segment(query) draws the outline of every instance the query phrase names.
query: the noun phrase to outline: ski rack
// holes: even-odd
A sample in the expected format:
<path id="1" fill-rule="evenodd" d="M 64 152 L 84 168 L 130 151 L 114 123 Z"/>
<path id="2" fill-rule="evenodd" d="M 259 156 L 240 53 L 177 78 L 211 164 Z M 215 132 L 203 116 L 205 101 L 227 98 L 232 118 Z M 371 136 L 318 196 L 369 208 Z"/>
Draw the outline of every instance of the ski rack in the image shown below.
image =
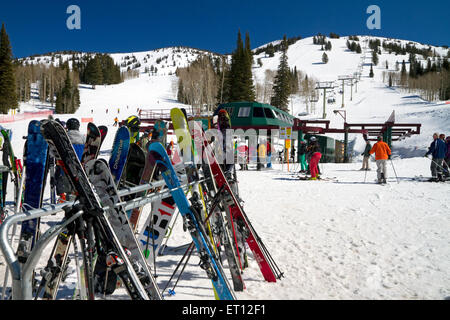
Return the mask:
<path id="1" fill-rule="evenodd" d="M 12 292 L 11 294 L 12 300 L 32 300 L 32 278 L 33 272 L 44 249 L 50 242 L 54 238 L 69 224 L 84 213 L 81 209 L 69 219 L 53 226 L 46 231 L 39 239 L 36 243 L 26 262 L 21 270 L 17 255 L 14 252 L 12 245 L 8 240 L 8 235 L 10 227 L 24 221 L 38 218 L 55 214 L 62 211 L 68 206 L 74 206 L 80 202 L 79 201 L 69 201 L 59 204 L 46 205 L 41 208 L 28 210 L 17 213 L 6 218 L 0 226 L 0 249 L 5 258 L 8 267 L 12 275 Z M 121 207 L 125 210 L 130 210 L 165 198 L 170 195 L 172 191 L 180 188 L 185 191 L 191 186 L 196 183 L 208 180 L 203 178 L 199 181 L 187 182 L 187 175 L 181 175 L 180 180 L 185 183 L 174 189 L 167 189 L 135 198 L 129 201 L 116 203 L 113 207 Z M 118 192 L 119 197 L 142 192 L 167 185 L 163 179 L 155 182 L 132 187 L 122 188 Z M 104 211 L 110 209 L 108 206 L 103 206 Z M 2 300 L 6 298 L 2 295 Z"/>

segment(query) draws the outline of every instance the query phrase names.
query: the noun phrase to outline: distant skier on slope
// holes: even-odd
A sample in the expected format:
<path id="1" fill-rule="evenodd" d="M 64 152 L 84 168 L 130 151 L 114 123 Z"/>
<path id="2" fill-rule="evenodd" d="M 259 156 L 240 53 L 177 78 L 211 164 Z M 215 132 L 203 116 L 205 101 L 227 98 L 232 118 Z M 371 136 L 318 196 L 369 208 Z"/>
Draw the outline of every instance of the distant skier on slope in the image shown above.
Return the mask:
<path id="1" fill-rule="evenodd" d="M 389 159 L 391 154 L 391 150 L 388 145 L 388 144 L 384 142 L 382 136 L 378 136 L 377 140 L 378 142 L 374 144 L 374 145 L 370 151 L 369 154 L 374 154 L 375 152 L 375 158 L 377 166 L 377 176 L 378 182 L 379 184 L 384 183 L 386 183 L 387 175 L 387 168 L 386 163 L 388 159 Z"/>
<path id="2" fill-rule="evenodd" d="M 446 155 L 447 149 L 445 142 L 441 139 L 439 139 L 439 134 L 434 132 L 433 137 L 433 142 L 431 143 L 427 153 L 424 156 L 428 158 L 428 155 L 432 155 L 431 163 L 430 168 L 432 177 L 429 181 L 437 182 L 439 181 L 443 181 L 443 173 L 442 168 L 444 159 Z"/>

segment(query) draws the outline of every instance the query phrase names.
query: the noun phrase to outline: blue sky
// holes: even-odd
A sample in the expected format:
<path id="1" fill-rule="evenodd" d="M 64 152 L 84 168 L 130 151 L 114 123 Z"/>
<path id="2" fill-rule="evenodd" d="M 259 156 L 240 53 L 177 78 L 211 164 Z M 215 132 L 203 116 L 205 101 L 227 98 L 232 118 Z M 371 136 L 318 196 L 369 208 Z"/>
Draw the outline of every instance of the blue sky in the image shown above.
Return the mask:
<path id="1" fill-rule="evenodd" d="M 252 48 L 280 38 L 285 34 L 289 37 L 297 36 L 308 37 L 320 32 L 327 35 L 332 31 L 341 35 L 376 35 L 416 41 L 434 45 L 450 45 L 450 2 L 446 0 L 410 1 L 350 0 L 319 1 L 251 0 L 206 1 L 202 0 L 182 1 L 174 0 L 170 1 L 102 0 L 36 0 L 32 1 L 9 1 L 0 5 L 0 21 L 5 23 L 13 48 L 13 56 L 20 57 L 60 50 L 68 50 L 106 52 L 124 52 L 141 51 L 176 45 L 188 46 L 227 54 L 234 50 L 238 28 L 244 33 L 249 31 Z M 69 30 L 66 26 L 66 21 L 70 15 L 66 13 L 67 6 L 75 4 L 81 8 L 81 30 Z M 381 30 L 369 30 L 365 24 L 370 15 L 365 12 L 369 5 L 378 5 L 381 10 Z"/>

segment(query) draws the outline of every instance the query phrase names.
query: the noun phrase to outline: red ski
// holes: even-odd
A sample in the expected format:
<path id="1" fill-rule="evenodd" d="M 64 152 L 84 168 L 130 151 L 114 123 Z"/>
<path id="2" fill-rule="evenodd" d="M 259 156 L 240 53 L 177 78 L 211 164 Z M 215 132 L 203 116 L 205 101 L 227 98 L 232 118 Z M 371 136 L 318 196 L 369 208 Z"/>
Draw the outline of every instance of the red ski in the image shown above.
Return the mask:
<path id="1" fill-rule="evenodd" d="M 232 201 L 232 204 L 228 206 L 232 220 L 238 221 L 241 220 L 249 231 L 249 234 L 246 241 L 254 256 L 266 281 L 270 282 L 274 282 L 283 275 L 278 269 L 275 263 L 254 229 L 240 204 L 237 200 L 220 166 L 217 161 L 207 140 L 205 133 L 201 127 L 197 122 L 194 122 L 194 139 L 202 139 L 199 141 L 196 140 L 196 146 L 203 146 L 203 160 L 207 161 L 215 180 L 218 189 L 223 189 L 230 197 Z M 198 152 L 202 148 L 197 148 Z M 239 251 L 236 243 L 237 250 Z"/>

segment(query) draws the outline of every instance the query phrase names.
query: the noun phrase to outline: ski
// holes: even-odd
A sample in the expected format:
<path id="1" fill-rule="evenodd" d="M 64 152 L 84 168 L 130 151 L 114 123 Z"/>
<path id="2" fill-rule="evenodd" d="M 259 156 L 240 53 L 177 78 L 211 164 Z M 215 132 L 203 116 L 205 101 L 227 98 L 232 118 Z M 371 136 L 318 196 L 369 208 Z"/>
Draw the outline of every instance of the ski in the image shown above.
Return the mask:
<path id="1" fill-rule="evenodd" d="M 237 255 L 232 242 L 232 238 L 226 227 L 226 223 L 217 205 L 213 209 L 215 212 L 214 217 L 218 217 L 216 224 L 221 232 L 226 255 L 233 282 L 234 291 L 243 291 L 245 286 L 242 278 Z M 190 147 L 192 159 L 193 157 L 196 166 L 199 163 L 198 155 L 196 151 L 195 143 L 191 137 L 187 120 L 183 111 L 177 108 L 172 108 L 171 113 L 172 122 L 177 136 L 180 148 L 184 149 L 184 156 L 189 156 L 189 149 Z M 205 211 L 205 215 L 203 221 L 207 218 L 208 214 L 207 208 L 204 200 L 205 196 L 201 188 L 198 184 L 194 186 L 193 192 L 197 193 L 196 198 L 198 199 L 197 203 L 200 211 Z M 210 221 L 214 219 L 210 219 L 205 223 L 212 243 L 214 244 Z M 213 190 L 215 195 L 217 193 L 217 189 L 214 184 Z M 192 170 L 185 170 L 188 172 L 192 174 Z M 197 171 L 195 166 L 193 171 Z M 189 160 L 184 158 L 185 162 Z M 197 176 L 200 173 L 196 172 Z"/>
<path id="2" fill-rule="evenodd" d="M 235 300 L 235 297 L 229 285 L 222 268 L 207 238 L 206 233 L 202 228 L 198 220 L 199 212 L 194 213 L 194 209 L 189 203 L 182 189 L 179 189 L 180 182 L 165 149 L 159 142 L 150 144 L 149 153 L 154 156 L 152 160 L 156 165 L 161 175 L 169 188 L 181 215 L 184 217 L 186 226 L 190 233 L 200 258 L 200 267 L 205 270 L 207 275 L 212 281 L 215 291 L 218 295 L 219 299 L 224 300 Z"/>
<path id="3" fill-rule="evenodd" d="M 265 280 L 269 282 L 274 282 L 282 277 L 283 273 L 276 270 L 277 268 L 275 263 L 251 224 L 228 182 L 214 155 L 201 125 L 194 121 L 193 124 L 193 129 L 194 139 L 197 139 L 196 144 L 203 148 L 204 155 L 203 158 L 207 160 L 210 168 L 211 168 L 211 174 L 214 178 L 218 189 L 222 188 L 225 193 L 224 205 L 228 207 L 230 211 L 230 215 L 236 220 L 240 228 L 248 230 L 245 239 L 253 254 L 259 266 Z"/>
<path id="4" fill-rule="evenodd" d="M 149 299 L 149 292 L 144 288 L 129 259 L 127 254 L 116 235 L 109 221 L 109 214 L 104 211 L 94 190 L 70 142 L 66 132 L 62 126 L 55 121 L 47 120 L 43 120 L 41 126 L 41 131 L 44 137 L 49 144 L 51 152 L 62 161 L 63 167 L 73 186 L 78 192 L 80 204 L 87 218 L 90 218 L 97 226 L 97 230 L 100 230 L 103 235 L 103 245 L 107 247 L 109 253 L 114 251 L 113 257 L 119 258 L 114 265 L 114 271 L 123 281 L 128 292 L 133 299 Z M 91 270 L 85 270 L 87 278 L 91 276 Z M 150 296 L 154 299 L 161 299 L 160 295 Z M 84 253 L 83 260 L 86 264 L 86 256 Z M 88 293 L 93 299 L 93 291 Z M 86 279 L 87 281 L 93 279 Z"/>

